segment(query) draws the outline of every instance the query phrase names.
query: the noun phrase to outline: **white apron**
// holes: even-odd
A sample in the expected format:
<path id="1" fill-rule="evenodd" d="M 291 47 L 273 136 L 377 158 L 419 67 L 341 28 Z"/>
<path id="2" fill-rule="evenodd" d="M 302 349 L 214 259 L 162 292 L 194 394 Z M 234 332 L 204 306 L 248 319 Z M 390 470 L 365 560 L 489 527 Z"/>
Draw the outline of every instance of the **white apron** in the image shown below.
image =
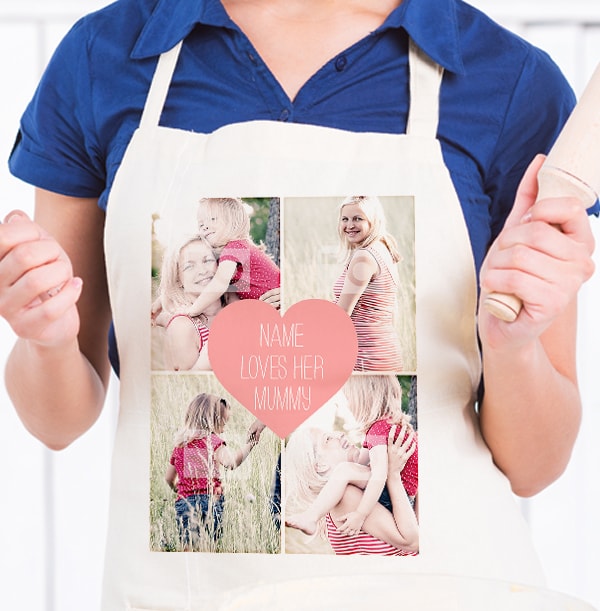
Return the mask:
<path id="1" fill-rule="evenodd" d="M 315 589 L 337 587 L 327 576 L 357 576 L 366 589 L 370 577 L 381 595 L 381 574 L 390 588 L 378 606 L 398 608 L 409 602 L 402 594 L 403 574 L 410 575 L 425 596 L 432 589 L 422 575 L 443 575 L 498 579 L 541 586 L 543 579 L 528 533 L 505 477 L 496 469 L 480 433 L 473 407 L 481 371 L 476 336 L 476 280 L 466 224 L 436 137 L 441 69 L 411 45 L 411 100 L 407 134 L 351 133 L 322 127 L 261 121 L 226 126 L 209 135 L 158 126 L 180 45 L 160 58 L 139 129 L 132 138 L 115 181 L 107 211 L 106 247 L 109 284 L 121 365 L 121 405 L 112 473 L 112 489 L 103 610 L 146 609 L 175 611 L 228 608 L 252 608 L 252 587 L 271 584 L 271 595 L 280 591 L 274 585 L 292 579 L 315 579 Z M 366 194 L 385 196 L 412 196 L 415 208 L 418 408 L 419 412 L 420 554 L 413 558 L 271 554 L 210 554 L 149 551 L 150 378 L 151 233 L 153 212 L 162 212 L 184 201 L 197 202 L 198 195 L 306 197 Z M 283 588 L 278 606 L 264 599 L 256 608 L 302 609 L 295 587 Z M 246 603 L 233 603 L 236 591 L 248 588 Z M 333 608 L 330 602 L 321 607 L 313 601 L 310 608 Z M 406 608 L 430 608 L 424 604 Z"/>

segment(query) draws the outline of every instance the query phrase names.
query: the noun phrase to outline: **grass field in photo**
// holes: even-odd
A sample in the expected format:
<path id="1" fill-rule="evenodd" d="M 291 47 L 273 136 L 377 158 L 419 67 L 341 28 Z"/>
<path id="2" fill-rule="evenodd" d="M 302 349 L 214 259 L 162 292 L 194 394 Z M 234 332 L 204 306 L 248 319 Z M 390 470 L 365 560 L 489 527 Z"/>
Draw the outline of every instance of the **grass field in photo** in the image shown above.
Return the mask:
<path id="1" fill-rule="evenodd" d="M 212 393 L 224 398 L 232 405 L 232 414 L 222 436 L 230 448 L 237 449 L 245 443 L 248 429 L 255 418 L 224 390 L 213 374 L 153 374 L 152 379 L 150 496 L 150 546 L 153 551 L 181 551 L 174 506 L 176 495 L 165 482 L 165 474 L 173 448 L 173 439 L 177 430 L 181 427 L 187 407 L 192 398 L 201 392 Z M 273 519 L 271 510 L 272 490 L 276 465 L 282 442 L 268 429 L 264 429 L 258 444 L 253 449 L 247 459 L 236 469 L 229 471 L 223 470 L 223 485 L 225 500 L 222 538 L 215 543 L 207 537 L 198 551 L 232 553 L 277 553 L 281 551 L 280 533 Z"/>

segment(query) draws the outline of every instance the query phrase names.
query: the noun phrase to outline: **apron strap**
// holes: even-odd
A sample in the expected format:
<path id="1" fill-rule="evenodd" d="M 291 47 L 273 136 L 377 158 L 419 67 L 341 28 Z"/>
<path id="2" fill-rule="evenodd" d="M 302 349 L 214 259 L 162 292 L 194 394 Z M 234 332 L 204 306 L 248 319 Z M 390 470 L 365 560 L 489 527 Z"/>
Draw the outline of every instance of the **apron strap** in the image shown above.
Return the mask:
<path id="1" fill-rule="evenodd" d="M 182 40 L 170 50 L 160 55 L 158 61 L 148 93 L 140 122 L 140 128 L 149 127 L 157 127 L 163 110 L 170 85 L 182 45 Z"/>
<path id="2" fill-rule="evenodd" d="M 410 39 L 409 44 L 410 99 L 410 106 L 407 124 L 407 134 L 428 138 L 436 138 L 439 116 L 439 98 L 441 82 L 443 74 L 443 68 L 432 60 Z"/>

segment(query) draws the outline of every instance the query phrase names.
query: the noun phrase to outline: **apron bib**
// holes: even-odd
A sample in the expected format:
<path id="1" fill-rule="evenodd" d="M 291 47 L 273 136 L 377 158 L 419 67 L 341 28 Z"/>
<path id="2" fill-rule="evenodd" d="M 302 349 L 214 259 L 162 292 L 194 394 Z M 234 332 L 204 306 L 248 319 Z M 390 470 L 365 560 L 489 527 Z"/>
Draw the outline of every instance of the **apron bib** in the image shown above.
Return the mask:
<path id="1" fill-rule="evenodd" d="M 399 589 L 399 601 L 407 603 L 398 585 L 405 574 L 421 585 L 423 596 L 429 588 L 426 575 L 445 575 L 488 578 L 538 585 L 544 581 L 525 526 L 506 479 L 495 467 L 480 433 L 473 407 L 481 373 L 476 334 L 476 279 L 466 224 L 436 137 L 441 69 L 411 44 L 410 54 L 411 105 L 406 135 L 348 132 L 316 126 L 260 121 L 229 125 L 207 135 L 158 126 L 181 43 L 160 58 L 140 125 L 127 149 L 108 204 L 105 241 L 110 293 L 121 366 L 120 411 L 113 460 L 111 502 L 103 604 L 105 609 L 196 610 L 214 608 L 251 608 L 249 593 L 246 606 L 232 603 L 232 592 L 266 584 L 275 593 L 275 586 L 292 579 L 313 579 L 327 590 L 328 576 L 357 576 L 366 583 L 386 577 L 390 594 Z M 166 379 L 207 380 L 212 374 L 153 372 L 150 310 L 152 301 L 153 217 L 184 219 L 193 234 L 199 197 L 278 197 L 282 203 L 282 295 L 286 306 L 286 254 L 286 206 L 311 198 L 340 198 L 349 194 L 373 194 L 414 204 L 414 249 L 416 296 L 416 371 L 418 383 L 420 553 L 416 557 L 405 557 L 308 555 L 285 553 L 284 542 L 279 553 L 244 554 L 155 551 L 150 537 L 155 506 L 150 503 L 153 456 L 155 387 Z M 281 600 L 281 608 L 298 608 L 292 585 Z M 256 608 L 273 608 L 265 599 Z"/>

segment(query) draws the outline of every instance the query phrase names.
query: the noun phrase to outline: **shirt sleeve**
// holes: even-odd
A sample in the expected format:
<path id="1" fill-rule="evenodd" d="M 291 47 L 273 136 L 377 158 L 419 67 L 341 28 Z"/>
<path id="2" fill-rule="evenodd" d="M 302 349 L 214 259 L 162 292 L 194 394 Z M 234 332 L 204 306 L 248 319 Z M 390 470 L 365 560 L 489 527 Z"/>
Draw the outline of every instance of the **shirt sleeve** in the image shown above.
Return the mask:
<path id="1" fill-rule="evenodd" d="M 219 257 L 219 261 L 233 261 L 241 265 L 248 256 L 247 254 L 248 250 L 247 245 L 242 241 L 238 240 L 232 240 L 224 247 Z"/>
<path id="2" fill-rule="evenodd" d="M 10 170 L 17 177 L 35 186 L 65 195 L 77 197 L 98 197 L 104 188 L 106 180 L 103 156 L 96 142 L 91 94 L 91 71 L 89 59 L 89 38 L 85 18 L 73 26 L 55 51 L 21 120 L 20 127 L 9 161 Z"/>
<path id="3" fill-rule="evenodd" d="M 217 435 L 213 433 L 212 436 L 212 440 L 211 440 L 213 451 L 216 451 L 219 447 L 227 445 L 224 439 Z"/>
<path id="4" fill-rule="evenodd" d="M 418 446 L 417 444 L 413 453 L 407 461 L 401 473 L 402 482 L 408 495 L 414 497 L 418 491 Z M 418 441 L 415 442 L 418 444 Z"/>
<path id="5" fill-rule="evenodd" d="M 363 446 L 369 450 L 378 445 L 387 445 L 388 440 L 388 436 L 391 426 L 389 423 L 383 420 L 378 420 L 366 432 Z"/>
<path id="6" fill-rule="evenodd" d="M 484 187 L 492 201 L 492 238 L 496 237 L 502 228 L 505 220 L 514 202 L 514 197 L 520 181 L 531 160 L 539 153 L 548 153 L 575 104 L 575 97 L 571 88 L 558 68 L 546 53 L 532 46 L 523 63 L 521 71 L 514 87 L 494 151 L 491 158 Z"/>
<path id="7" fill-rule="evenodd" d="M 241 279 L 244 269 L 249 270 L 249 264 L 250 252 L 245 242 L 240 240 L 232 240 L 224 247 L 219 257 L 219 263 L 225 261 L 232 261 L 237 264 L 235 272 L 231 279 L 231 285 L 235 285 Z"/>

